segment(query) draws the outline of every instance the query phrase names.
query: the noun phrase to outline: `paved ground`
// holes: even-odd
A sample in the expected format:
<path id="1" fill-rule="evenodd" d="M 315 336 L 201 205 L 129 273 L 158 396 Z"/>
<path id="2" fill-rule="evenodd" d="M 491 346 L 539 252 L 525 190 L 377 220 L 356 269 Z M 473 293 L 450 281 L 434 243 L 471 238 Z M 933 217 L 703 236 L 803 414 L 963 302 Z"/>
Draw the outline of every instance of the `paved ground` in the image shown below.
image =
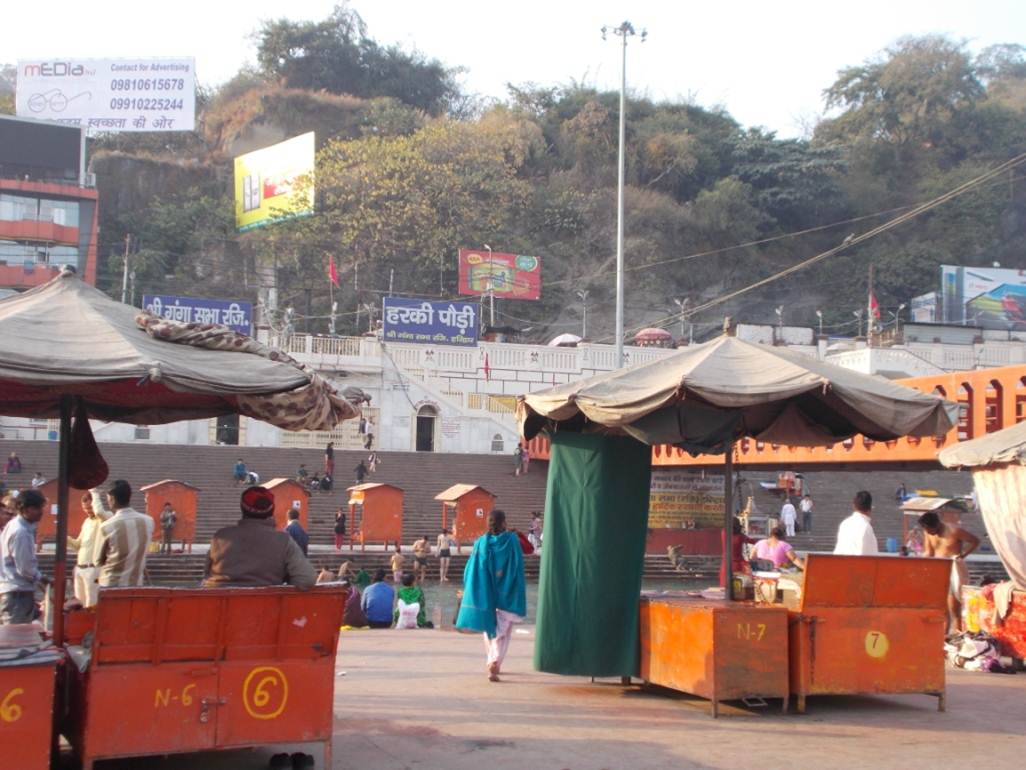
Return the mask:
<path id="1" fill-rule="evenodd" d="M 926 696 L 811 698 L 806 716 L 780 716 L 778 701 L 762 712 L 728 708 L 725 716 L 712 721 L 705 701 L 662 691 L 648 692 L 611 681 L 598 682 L 540 674 L 531 670 L 532 629 L 528 626 L 515 636 L 500 684 L 486 681 L 481 638 L 444 631 L 361 631 L 343 632 L 336 675 L 334 769 L 401 770 L 498 770 L 526 768 L 533 770 L 639 770 L 671 768 L 805 767 L 856 768 L 905 767 L 949 768 L 970 766 L 1021 767 L 1026 750 L 1026 675 L 1007 676 L 950 672 L 948 713 L 937 713 L 935 699 Z M 271 750 L 99 764 L 98 770 L 236 770 L 265 767 Z"/>

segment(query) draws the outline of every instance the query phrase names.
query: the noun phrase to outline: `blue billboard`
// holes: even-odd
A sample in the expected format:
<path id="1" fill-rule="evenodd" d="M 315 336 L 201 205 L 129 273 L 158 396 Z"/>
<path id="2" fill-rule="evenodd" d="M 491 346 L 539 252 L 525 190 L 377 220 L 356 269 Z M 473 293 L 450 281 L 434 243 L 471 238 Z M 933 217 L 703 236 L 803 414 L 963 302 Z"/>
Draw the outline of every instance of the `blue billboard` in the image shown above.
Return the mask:
<path id="1" fill-rule="evenodd" d="M 406 298 L 386 297 L 383 301 L 383 340 L 387 342 L 400 342 L 465 346 L 476 346 L 478 339 L 478 305 L 460 301 L 430 301 Z"/>
<path id="2" fill-rule="evenodd" d="M 241 334 L 250 335 L 252 328 L 252 303 L 232 300 L 226 300 L 169 295 L 157 295 L 143 294 L 143 309 L 161 318 L 189 323 L 224 325 Z"/>

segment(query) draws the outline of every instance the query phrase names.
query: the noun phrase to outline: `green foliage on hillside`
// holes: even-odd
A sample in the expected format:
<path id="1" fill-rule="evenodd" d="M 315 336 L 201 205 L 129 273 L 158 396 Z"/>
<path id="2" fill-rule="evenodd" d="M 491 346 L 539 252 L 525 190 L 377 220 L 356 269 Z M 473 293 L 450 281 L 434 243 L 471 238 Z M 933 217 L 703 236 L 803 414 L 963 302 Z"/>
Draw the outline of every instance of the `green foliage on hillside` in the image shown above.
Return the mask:
<path id="1" fill-rule="evenodd" d="M 495 249 L 543 257 L 543 298 L 539 303 L 499 301 L 500 321 L 531 329 L 533 338 L 581 328 L 578 290 L 589 290 L 589 336 L 607 338 L 613 314 L 618 96 L 575 83 L 562 87 L 511 86 L 506 101 L 467 115 L 452 108 L 468 101 L 438 62 L 377 45 L 354 12 L 342 5 L 323 23 L 267 22 L 258 35 L 260 65 L 205 96 L 198 132 L 173 138 L 105 139 L 98 144 L 165 159 L 161 179 L 176 179 L 170 168 L 187 156 L 207 169 L 205 182 L 147 188 L 141 180 L 137 198 L 105 207 L 102 256 L 118 253 L 129 230 L 150 248 L 146 270 L 136 271 L 141 290 L 211 291 L 220 279 L 255 294 L 256 272 L 277 265 L 281 302 L 317 317 L 310 328 L 325 331 L 329 304 L 326 261 L 333 254 L 342 276 L 340 332 L 354 331 L 356 308 L 378 305 L 391 280 L 397 292 L 455 296 L 457 248 L 488 243 Z M 698 305 L 796 264 L 947 190 L 1026 150 L 1026 57 L 1020 45 L 994 46 L 973 57 L 963 43 L 934 36 L 901 40 L 872 60 L 843 69 L 824 95 L 828 115 L 807 139 L 781 139 L 763 129 L 742 127 L 724 111 L 634 97 L 628 99 L 626 220 L 627 326 L 637 327 L 675 316 L 677 298 Z M 786 323 L 812 323 L 821 309 L 829 330 L 853 331 L 852 309 L 864 307 L 868 265 L 876 265 L 878 299 L 886 310 L 936 287 L 940 262 L 1026 267 L 1026 207 L 1021 170 L 815 266 L 694 317 L 701 331 L 717 329 L 724 315 L 763 323 L 783 304 Z M 286 136 L 318 131 L 317 215 L 238 236 L 231 228 L 231 147 L 258 129 Z M 109 282 L 115 282 L 117 262 L 108 260 Z"/>

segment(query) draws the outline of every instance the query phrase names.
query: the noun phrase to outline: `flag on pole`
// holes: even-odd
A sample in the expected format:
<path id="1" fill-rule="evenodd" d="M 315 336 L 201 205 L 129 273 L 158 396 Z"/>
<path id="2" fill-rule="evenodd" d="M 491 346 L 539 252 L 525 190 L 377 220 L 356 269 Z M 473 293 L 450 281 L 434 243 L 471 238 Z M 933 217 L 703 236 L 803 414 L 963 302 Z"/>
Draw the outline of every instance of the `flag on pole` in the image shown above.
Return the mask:
<path id="1" fill-rule="evenodd" d="M 491 371 L 488 353 L 485 351 L 484 357 L 484 361 L 483 370 L 485 377 L 486 381 L 490 381 Z"/>
<path id="2" fill-rule="evenodd" d="M 879 305 L 874 293 L 870 291 L 869 298 L 869 306 L 870 316 L 874 319 L 880 319 L 881 314 Z"/>
<path id="3" fill-rule="evenodd" d="M 340 285 L 339 278 L 334 260 L 333 255 L 329 255 L 328 274 L 329 279 L 336 287 Z"/>

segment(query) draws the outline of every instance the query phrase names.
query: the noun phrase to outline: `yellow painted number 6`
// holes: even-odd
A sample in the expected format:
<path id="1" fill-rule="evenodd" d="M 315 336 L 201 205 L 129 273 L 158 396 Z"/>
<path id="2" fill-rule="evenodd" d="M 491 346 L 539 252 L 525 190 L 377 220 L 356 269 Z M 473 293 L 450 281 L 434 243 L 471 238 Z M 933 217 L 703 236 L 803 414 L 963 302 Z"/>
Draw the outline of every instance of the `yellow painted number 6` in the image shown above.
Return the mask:
<path id="1" fill-rule="evenodd" d="M 9 692 L 0 704 L 0 720 L 10 723 L 17 721 L 21 718 L 23 712 L 21 706 L 13 702 L 14 698 L 25 693 L 22 688 L 15 688 Z"/>

